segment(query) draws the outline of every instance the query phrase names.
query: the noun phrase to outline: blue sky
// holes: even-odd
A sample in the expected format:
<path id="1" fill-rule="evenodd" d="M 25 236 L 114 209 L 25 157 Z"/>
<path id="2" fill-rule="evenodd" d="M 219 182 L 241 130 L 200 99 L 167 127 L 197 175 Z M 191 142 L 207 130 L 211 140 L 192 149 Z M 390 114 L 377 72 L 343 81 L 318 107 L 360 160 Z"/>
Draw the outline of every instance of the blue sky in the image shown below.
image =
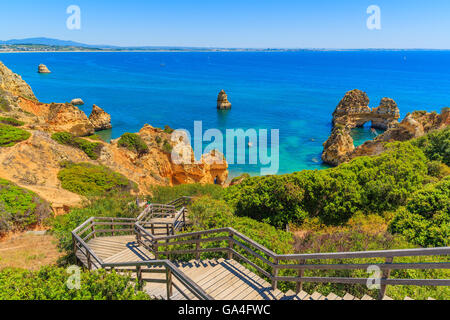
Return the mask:
<path id="1" fill-rule="evenodd" d="M 228 0 L 224 1 L 210 0 L 70 0 L 17 0 L 0 2 L 0 39 L 5 40 L 16 38 L 39 37 L 48 37 L 94 44 L 106 44 L 128 46 L 150 45 L 155 46 L 198 46 L 221 47 L 278 48 L 421 48 L 450 49 L 450 1 L 446 0 L 307 0 Z M 66 25 L 67 14 L 66 10 L 69 5 L 77 5 L 81 8 L 82 30 L 67 30 Z M 381 9 L 381 30 L 368 30 L 366 23 L 368 16 L 366 9 L 371 5 L 378 5 Z"/>

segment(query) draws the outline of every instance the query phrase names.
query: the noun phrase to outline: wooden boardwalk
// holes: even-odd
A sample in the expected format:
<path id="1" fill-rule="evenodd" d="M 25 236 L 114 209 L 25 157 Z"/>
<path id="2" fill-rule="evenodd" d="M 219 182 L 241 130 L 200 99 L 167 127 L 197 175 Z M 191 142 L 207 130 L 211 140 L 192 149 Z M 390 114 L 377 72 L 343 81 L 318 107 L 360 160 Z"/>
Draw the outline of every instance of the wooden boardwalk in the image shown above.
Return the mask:
<path id="1" fill-rule="evenodd" d="M 183 197 L 165 205 L 151 204 L 136 218 L 108 217 L 92 217 L 72 231 L 74 251 L 79 261 L 87 268 L 93 270 L 102 268 L 132 275 L 149 295 L 157 299 L 246 300 L 372 300 L 371 296 L 355 297 L 347 293 L 339 296 L 332 292 L 325 296 L 318 292 L 308 293 L 303 290 L 303 283 L 333 283 L 366 285 L 372 278 L 326 276 L 305 276 L 305 271 L 316 270 L 366 270 L 370 267 L 377 267 L 382 273 L 379 283 L 378 299 L 391 300 L 386 294 L 387 285 L 432 286 L 450 286 L 450 279 L 432 279 L 390 278 L 391 270 L 418 270 L 450 269 L 450 261 L 399 262 L 393 261 L 403 257 L 419 257 L 450 256 L 450 247 L 370 251 L 298 254 L 277 254 L 232 228 L 224 228 L 184 233 L 177 233 L 186 227 L 188 219 L 187 205 L 189 198 Z M 289 291 L 285 293 L 278 290 L 278 282 L 295 283 L 297 292 Z M 220 253 L 228 259 L 201 260 L 201 256 L 208 253 Z M 189 255 L 197 259 L 186 262 L 175 260 L 180 255 Z M 343 260 L 343 263 L 330 263 L 326 260 Z M 283 270 L 292 270 L 289 275 Z M 250 266 L 255 273 L 244 266 Z M 375 259 L 368 264 L 367 259 Z M 358 259 L 365 259 L 357 263 Z"/>
<path id="2" fill-rule="evenodd" d="M 192 280 L 215 300 L 275 300 L 286 298 L 285 294 L 279 290 L 272 290 L 270 282 L 269 283 L 234 260 L 219 259 L 219 260 L 212 259 L 203 261 L 195 260 L 188 262 L 174 262 L 175 266 Z M 106 263 L 115 263 L 135 261 L 145 261 L 155 259 L 154 255 L 147 250 L 137 244 L 135 236 L 129 236 L 101 237 L 93 238 L 87 243 L 97 256 Z M 165 299 L 166 285 L 162 283 L 147 283 L 143 289 L 151 296 L 157 298 Z M 146 279 L 150 278 L 164 280 L 165 274 L 145 274 L 142 276 Z M 171 299 L 181 300 L 186 299 L 179 291 L 175 289 Z M 77 252 L 77 256 L 86 266 L 87 264 L 85 256 L 81 252 Z M 91 269 L 98 269 L 97 265 L 94 262 Z M 184 292 L 192 298 L 196 298 L 193 295 L 186 291 Z M 135 275 L 134 267 L 128 269 Z M 174 280 L 175 284 L 179 281 Z"/>

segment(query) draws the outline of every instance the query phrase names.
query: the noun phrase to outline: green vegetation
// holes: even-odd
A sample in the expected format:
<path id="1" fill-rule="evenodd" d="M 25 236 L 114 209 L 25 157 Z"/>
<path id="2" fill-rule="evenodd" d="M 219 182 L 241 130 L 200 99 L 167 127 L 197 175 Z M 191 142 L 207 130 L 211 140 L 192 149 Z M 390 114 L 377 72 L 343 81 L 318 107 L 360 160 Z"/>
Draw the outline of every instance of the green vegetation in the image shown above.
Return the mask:
<path id="1" fill-rule="evenodd" d="M 102 269 L 94 272 L 84 271 L 80 272 L 80 289 L 69 289 L 66 283 L 72 283 L 70 275 L 65 268 L 45 267 L 36 272 L 17 269 L 6 269 L 0 271 L 0 300 L 149 300 L 149 296 L 145 293 L 137 290 L 137 286 L 131 281 L 131 277 L 119 275 L 114 272 L 108 273 Z"/>
<path id="2" fill-rule="evenodd" d="M 403 235 L 412 243 L 425 247 L 432 246 L 430 247 L 450 246 L 450 177 L 440 182 L 429 186 L 415 193 L 404 207 L 399 210 L 390 225 L 390 231 L 393 233 L 398 233 Z"/>
<path id="3" fill-rule="evenodd" d="M 164 129 L 164 132 L 170 134 L 172 134 L 175 130 L 170 127 L 171 126 L 166 125 Z"/>
<path id="4" fill-rule="evenodd" d="M 9 231 L 14 231 L 23 230 L 33 225 L 43 222 L 51 213 L 49 204 L 42 200 L 34 193 L 25 189 L 21 188 L 14 184 L 4 179 L 0 179 L 0 235 L 1 235 Z"/>
<path id="5" fill-rule="evenodd" d="M 362 211 L 382 214 L 385 211 L 394 210 L 405 204 L 409 196 L 423 186 L 428 174 L 427 159 L 421 150 L 410 142 L 390 144 L 388 151 L 376 157 L 360 157 L 348 163 L 332 169 L 317 171 L 303 171 L 289 175 L 257 177 L 244 180 L 241 184 L 228 188 L 225 194 L 225 198 L 235 209 L 237 215 L 247 216 L 266 221 L 278 227 L 291 223 L 301 224 L 308 217 L 319 217 L 325 224 L 341 224 L 346 222 L 355 212 Z"/>
<path id="6" fill-rule="evenodd" d="M 1 123 L 13 126 L 23 126 L 25 123 L 16 119 L 8 117 L 0 117 L 0 123 Z"/>
<path id="7" fill-rule="evenodd" d="M 126 133 L 124 134 L 123 134 L 118 142 L 118 146 L 126 148 L 131 151 L 135 152 L 140 156 L 141 156 L 149 152 L 149 149 L 147 145 L 142 139 L 140 136 L 134 133 Z"/>
<path id="8" fill-rule="evenodd" d="M 211 196 L 214 199 L 221 199 L 224 192 L 224 188 L 218 185 L 210 184 L 203 185 L 201 184 L 186 184 L 182 185 L 178 185 L 173 187 L 165 186 L 156 186 L 152 187 L 150 191 L 152 195 L 151 202 L 156 203 L 162 203 L 164 204 L 183 196 L 196 197 L 207 195 Z"/>
<path id="9" fill-rule="evenodd" d="M 171 153 L 173 149 L 172 145 L 170 144 L 168 140 L 164 140 L 162 148 L 163 151 L 167 153 Z"/>
<path id="10" fill-rule="evenodd" d="M 115 172 L 104 166 L 98 165 L 94 165 L 87 163 L 61 163 L 62 168 L 58 174 L 58 178 L 61 182 L 63 188 L 72 192 L 85 196 L 97 196 L 108 192 L 123 191 L 129 191 L 136 187 L 134 183 L 130 182 L 127 178 L 120 174 Z"/>
<path id="11" fill-rule="evenodd" d="M 448 166 L 450 166 L 450 127 L 446 127 L 445 129 L 437 131 L 432 132 L 414 141 L 413 140 L 413 144 L 419 147 L 430 160 L 441 161 Z"/>
<path id="12" fill-rule="evenodd" d="M 17 143 L 28 139 L 31 135 L 29 132 L 22 129 L 16 128 L 10 125 L 2 124 L 0 122 L 0 147 L 9 147 L 13 146 Z"/>
<path id="13" fill-rule="evenodd" d="M 102 143 L 94 143 L 82 138 L 74 137 L 71 133 L 65 132 L 59 132 L 52 135 L 52 139 L 63 145 L 68 145 L 80 149 L 88 155 L 88 157 L 94 160 L 98 159 L 102 148 L 103 147 Z"/>

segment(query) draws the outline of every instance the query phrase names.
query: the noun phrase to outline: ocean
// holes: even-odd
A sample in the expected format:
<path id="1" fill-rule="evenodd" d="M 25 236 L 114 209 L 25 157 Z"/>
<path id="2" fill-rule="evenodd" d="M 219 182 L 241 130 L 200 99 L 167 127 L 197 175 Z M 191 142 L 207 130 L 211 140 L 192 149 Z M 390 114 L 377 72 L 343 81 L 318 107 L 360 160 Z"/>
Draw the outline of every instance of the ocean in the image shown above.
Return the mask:
<path id="1" fill-rule="evenodd" d="M 330 135 L 332 112 L 346 92 L 356 88 L 367 92 L 371 102 L 370 107 L 376 107 L 382 97 L 391 97 L 398 103 L 402 118 L 409 112 L 416 110 L 439 111 L 444 107 L 450 106 L 450 51 L 299 51 L 295 52 L 162 52 L 60 53 L 0 53 L 0 60 L 30 84 L 39 100 L 43 102 L 67 102 L 75 98 L 82 98 L 86 104 L 80 108 L 89 115 L 94 103 L 112 115 L 113 129 L 100 134 L 106 138 L 117 138 L 125 132 L 136 132 L 147 123 L 156 127 L 170 126 L 175 129 L 183 128 L 193 133 L 194 121 L 202 121 L 203 129 L 217 128 L 223 132 L 227 129 L 279 129 L 279 174 L 289 173 L 306 169 L 322 169 L 328 167 L 321 162 L 322 144 Z M 230 166 L 231 176 L 236 176 L 245 171 L 258 176 L 262 165 L 238 164 Z M 217 95 L 221 89 L 225 90 L 233 107 L 228 111 L 217 111 L 216 106 Z M 353 131 L 356 145 L 374 137 L 368 127 Z M 37 74 L 37 67 L 41 63 L 47 65 L 52 74 Z"/>

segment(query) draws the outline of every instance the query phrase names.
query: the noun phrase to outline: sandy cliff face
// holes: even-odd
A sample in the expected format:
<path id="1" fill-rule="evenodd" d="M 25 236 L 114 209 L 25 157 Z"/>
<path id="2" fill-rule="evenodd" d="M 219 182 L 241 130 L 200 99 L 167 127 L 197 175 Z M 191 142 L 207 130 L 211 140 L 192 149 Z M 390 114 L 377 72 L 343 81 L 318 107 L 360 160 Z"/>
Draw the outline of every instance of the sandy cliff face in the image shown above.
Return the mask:
<path id="1" fill-rule="evenodd" d="M 223 155 L 213 152 L 204 156 L 198 163 L 192 161 L 178 164 L 172 159 L 171 150 L 177 148 L 178 143 L 171 141 L 171 135 L 164 130 L 147 125 L 142 128 L 138 134 L 149 147 L 148 153 L 141 155 L 122 147 L 118 147 L 118 140 L 111 143 L 102 142 L 100 157 L 96 160 L 92 160 L 81 150 L 70 146 L 62 145 L 50 138 L 52 133 L 65 131 L 77 136 L 86 136 L 94 133 L 95 129 L 110 127 L 110 116 L 100 108 L 94 106 L 90 119 L 79 109 L 71 104 L 63 104 L 59 103 L 45 104 L 36 100 L 30 88 L 19 76 L 15 75 L 0 63 L 0 98 L 5 107 L 0 109 L 0 116 L 13 116 L 27 123 L 22 127 L 31 132 L 32 136 L 27 140 L 8 148 L 0 148 L 0 177 L 10 180 L 33 191 L 51 203 L 56 213 L 63 213 L 70 207 L 75 206 L 82 201 L 81 197 L 63 189 L 57 177 L 61 161 L 84 162 L 106 166 L 137 183 L 140 194 L 148 194 L 152 185 L 174 185 L 188 183 L 224 183 L 228 176 L 226 160 L 216 164 L 213 160 L 224 160 Z M 188 142 L 183 142 L 183 148 L 192 152 L 192 148 Z"/>
<path id="2" fill-rule="evenodd" d="M 372 110 L 367 106 L 368 102 L 367 96 L 364 92 L 357 90 L 352 90 L 345 95 L 333 114 L 333 121 L 334 127 L 332 133 L 329 138 L 324 144 L 324 150 L 322 156 L 322 160 L 326 163 L 335 166 L 348 161 L 356 157 L 377 155 L 385 151 L 384 145 L 388 142 L 397 141 L 406 141 L 411 139 L 420 137 L 433 130 L 441 129 L 450 124 L 450 109 L 446 108 L 439 114 L 434 112 L 430 113 L 423 111 L 416 111 L 406 117 L 398 124 L 399 110 L 394 100 L 387 98 L 383 98 L 380 103 L 380 106 Z M 356 148 L 353 146 L 353 140 L 350 135 L 350 130 L 355 127 L 363 125 L 366 121 L 372 121 L 372 127 L 387 129 L 384 133 Z"/>
<path id="3" fill-rule="evenodd" d="M 91 122 L 93 126 L 95 131 L 107 130 L 112 128 L 111 121 L 111 116 L 102 109 L 96 105 L 94 103 L 92 111 L 89 117 L 89 121 Z"/>

